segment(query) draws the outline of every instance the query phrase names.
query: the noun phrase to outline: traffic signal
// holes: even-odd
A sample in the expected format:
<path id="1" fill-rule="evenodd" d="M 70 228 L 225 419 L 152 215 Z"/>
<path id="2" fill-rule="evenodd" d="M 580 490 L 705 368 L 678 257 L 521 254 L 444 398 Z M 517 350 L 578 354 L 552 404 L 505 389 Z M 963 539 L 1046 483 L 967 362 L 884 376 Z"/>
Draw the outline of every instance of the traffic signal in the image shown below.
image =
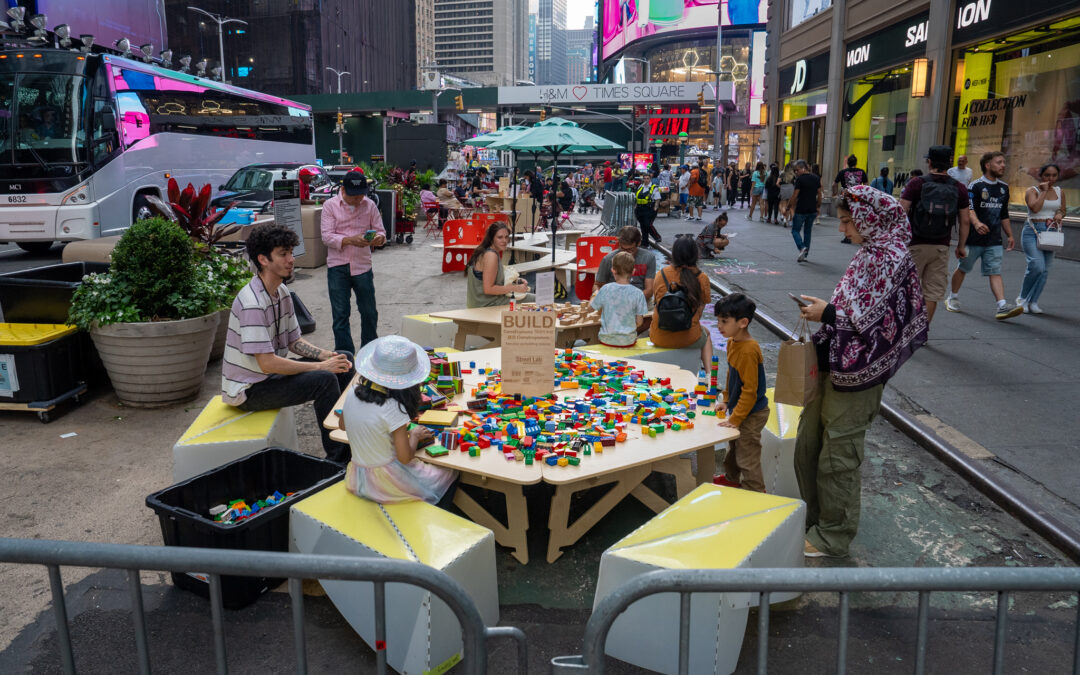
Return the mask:
<path id="1" fill-rule="evenodd" d="M 706 113 L 701 115 L 700 122 L 701 130 L 706 132 L 709 131 L 710 121 L 711 114 Z"/>
<path id="2" fill-rule="evenodd" d="M 697 101 L 699 106 L 704 106 L 705 104 L 704 92 L 702 90 L 698 92 L 697 97 Z"/>
<path id="3" fill-rule="evenodd" d="M 341 111 L 338 111 L 336 115 L 336 122 L 338 126 L 344 125 L 343 124 L 343 115 Z"/>
<path id="4" fill-rule="evenodd" d="M 459 94 L 454 97 L 456 109 L 460 111 L 464 110 L 463 99 L 462 95 Z"/>
<path id="5" fill-rule="evenodd" d="M 542 122 L 546 120 L 546 114 L 547 116 L 546 108 L 541 108 L 540 113 L 539 120 Z"/>

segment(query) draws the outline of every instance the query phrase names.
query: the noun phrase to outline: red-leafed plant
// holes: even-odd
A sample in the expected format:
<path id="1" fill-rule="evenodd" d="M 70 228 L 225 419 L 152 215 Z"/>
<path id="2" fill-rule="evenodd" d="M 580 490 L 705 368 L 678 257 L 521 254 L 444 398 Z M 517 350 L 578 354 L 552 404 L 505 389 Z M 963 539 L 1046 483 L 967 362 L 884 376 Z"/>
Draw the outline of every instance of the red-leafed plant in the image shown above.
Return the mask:
<path id="1" fill-rule="evenodd" d="M 217 225 L 230 209 L 235 206 L 235 202 L 222 209 L 213 209 L 210 205 L 212 188 L 210 184 L 205 184 L 197 193 L 193 185 L 189 183 L 187 187 L 181 191 L 175 179 L 171 177 L 168 184 L 168 202 L 153 195 L 146 196 L 151 205 L 165 217 L 178 223 L 193 240 L 210 246 L 216 243 L 222 238 L 238 231 L 240 226 L 221 226 Z"/>

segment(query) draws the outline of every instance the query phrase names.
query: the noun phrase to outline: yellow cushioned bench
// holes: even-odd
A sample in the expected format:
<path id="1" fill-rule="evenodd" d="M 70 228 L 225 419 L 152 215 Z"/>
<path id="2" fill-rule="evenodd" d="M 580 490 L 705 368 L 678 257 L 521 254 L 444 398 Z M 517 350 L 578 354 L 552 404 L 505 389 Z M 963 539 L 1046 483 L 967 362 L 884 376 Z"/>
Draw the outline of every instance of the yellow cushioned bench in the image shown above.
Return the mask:
<path id="1" fill-rule="evenodd" d="M 246 412 L 223 402 L 220 395 L 212 398 L 173 447 L 174 481 L 178 482 L 200 474 L 267 447 L 276 446 L 296 450 L 299 446 L 294 415 L 291 407 L 255 412 Z"/>
<path id="2" fill-rule="evenodd" d="M 660 569 L 713 569 L 803 567 L 805 504 L 800 500 L 708 484 L 702 485 L 610 547 L 602 555 L 594 605 L 633 577 Z M 631 605 L 614 623 L 606 644 L 606 654 L 638 666 L 663 673 L 678 672 L 679 595 L 670 593 L 649 596 Z M 699 593 L 691 595 L 689 673 L 734 672 L 742 645 L 749 605 L 759 602 L 756 593 Z M 798 595 L 777 593 L 770 596 L 772 602 L 782 602 Z"/>
<path id="3" fill-rule="evenodd" d="M 766 490 L 770 494 L 793 498 L 801 498 L 794 470 L 794 454 L 798 426 L 802 411 L 801 407 L 775 403 L 773 396 L 774 391 L 771 387 L 766 392 L 770 408 L 770 416 L 761 437 L 762 449 L 761 461 Z"/>
<path id="4" fill-rule="evenodd" d="M 423 501 L 382 505 L 350 494 L 344 480 L 294 505 L 290 510 L 290 547 L 294 552 L 417 561 L 446 573 L 466 588 L 487 625 L 498 624 L 499 609 L 493 532 Z M 456 617 L 444 603 L 418 587 L 400 584 L 386 585 L 386 636 L 387 663 L 400 673 L 442 672 L 461 659 L 462 637 Z M 365 582 L 321 580 L 322 587 L 346 620 L 368 644 L 375 647 L 373 584 Z"/>

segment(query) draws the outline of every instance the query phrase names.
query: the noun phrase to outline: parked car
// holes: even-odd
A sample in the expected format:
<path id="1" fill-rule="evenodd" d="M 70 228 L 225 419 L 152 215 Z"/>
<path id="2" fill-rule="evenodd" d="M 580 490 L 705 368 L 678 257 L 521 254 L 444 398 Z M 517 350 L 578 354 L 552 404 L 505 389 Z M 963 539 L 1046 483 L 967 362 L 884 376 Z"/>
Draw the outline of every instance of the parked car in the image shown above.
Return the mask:
<path id="1" fill-rule="evenodd" d="M 578 165 L 558 165 L 559 175 L 561 179 L 569 174 L 577 173 L 582 167 Z M 552 166 L 543 167 L 542 173 L 545 178 L 551 178 L 552 174 Z"/>
<path id="2" fill-rule="evenodd" d="M 236 208 L 251 209 L 261 213 L 267 212 L 271 209 L 273 200 L 273 181 L 283 179 L 297 179 L 300 169 L 304 168 L 316 174 L 311 186 L 311 199 L 325 199 L 331 197 L 335 187 L 322 167 L 314 164 L 291 163 L 247 165 L 239 170 L 224 184 L 217 187 L 221 192 L 212 199 L 211 205 L 220 208 L 235 203 Z"/>

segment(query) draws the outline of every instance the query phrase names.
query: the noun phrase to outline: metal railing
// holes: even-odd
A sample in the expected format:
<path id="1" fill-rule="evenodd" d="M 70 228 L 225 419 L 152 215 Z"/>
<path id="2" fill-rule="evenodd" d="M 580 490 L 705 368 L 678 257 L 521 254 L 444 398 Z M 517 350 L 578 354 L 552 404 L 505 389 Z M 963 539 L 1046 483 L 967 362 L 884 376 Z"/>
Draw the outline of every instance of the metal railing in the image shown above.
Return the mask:
<path id="1" fill-rule="evenodd" d="M 992 673 L 1003 673 L 1008 604 L 1010 592 L 1051 591 L 1080 592 L 1080 568 L 875 568 L 680 570 L 651 572 L 634 578 L 617 588 L 594 608 L 586 627 L 582 655 L 557 657 L 552 660 L 553 672 L 559 674 L 575 672 L 603 673 L 605 645 L 612 624 L 628 607 L 641 598 L 659 593 L 678 593 L 680 597 L 679 654 L 678 673 L 688 673 L 690 597 L 693 593 L 742 592 L 760 593 L 758 619 L 757 673 L 768 673 L 769 593 L 780 592 L 839 592 L 839 606 L 836 672 L 843 675 L 846 671 L 850 594 L 858 591 L 918 592 L 917 636 L 915 659 L 915 673 L 925 673 L 929 614 L 931 592 L 997 592 L 996 617 Z M 1078 607 L 1074 635 L 1072 673 L 1080 675 L 1080 611 Z"/>
<path id="2" fill-rule="evenodd" d="M 523 631 L 514 627 L 487 627 L 468 593 L 458 582 L 439 570 L 414 562 L 257 551 L 204 549 L 183 547 L 154 547 L 67 541 L 0 539 L 0 562 L 46 566 L 48 570 L 62 666 L 65 673 L 75 673 L 75 669 L 60 565 L 127 570 L 140 674 L 150 674 L 150 659 L 140 577 L 140 570 L 180 571 L 199 570 L 208 574 L 217 672 L 223 675 L 228 672 L 226 655 L 221 584 L 221 575 L 256 576 L 287 578 L 291 600 L 297 673 L 307 673 L 306 642 L 304 628 L 303 579 L 326 579 L 372 582 L 374 586 L 375 638 L 378 643 L 386 643 L 385 583 L 411 584 L 430 592 L 446 603 L 459 621 L 463 639 L 462 671 L 481 675 L 487 671 L 487 639 L 509 636 L 517 642 L 518 672 L 524 673 L 527 665 L 527 647 Z M 376 650 L 377 673 L 387 673 L 386 650 Z"/>
<path id="3" fill-rule="evenodd" d="M 599 225 L 594 228 L 600 234 L 615 234 L 623 227 L 635 224 L 634 212 L 635 200 L 634 195 L 629 192 L 622 192 L 608 191 L 603 198 L 603 206 Z"/>

